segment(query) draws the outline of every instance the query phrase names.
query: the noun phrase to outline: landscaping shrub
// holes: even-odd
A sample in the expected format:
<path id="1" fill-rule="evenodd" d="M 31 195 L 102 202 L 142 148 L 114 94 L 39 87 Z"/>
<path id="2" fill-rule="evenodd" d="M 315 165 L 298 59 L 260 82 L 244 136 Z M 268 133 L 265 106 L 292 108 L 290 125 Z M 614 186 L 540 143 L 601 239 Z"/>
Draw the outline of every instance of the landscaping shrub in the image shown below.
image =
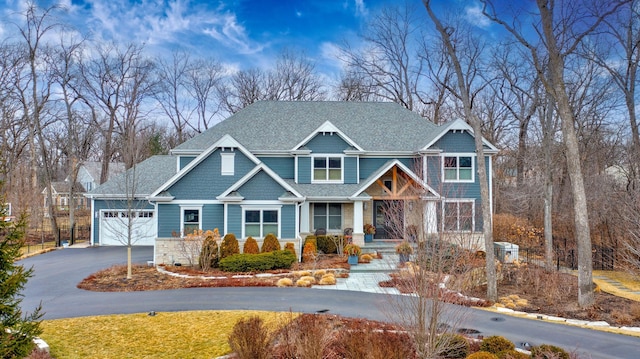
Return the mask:
<path id="1" fill-rule="evenodd" d="M 501 336 L 489 336 L 491 337 L 484 338 L 480 346 L 480 350 L 496 354 L 502 351 L 515 349 L 515 344 L 505 338 Z"/>
<path id="2" fill-rule="evenodd" d="M 454 359 L 461 359 L 466 358 L 469 353 L 470 349 L 469 343 L 463 336 L 456 334 L 446 333 L 439 336 L 436 344 L 438 348 L 438 352 L 439 356 L 443 358 Z"/>
<path id="3" fill-rule="evenodd" d="M 317 239 L 315 235 L 307 235 L 305 238 L 304 244 L 303 246 L 307 244 L 308 242 L 312 242 L 317 249 Z"/>
<path id="4" fill-rule="evenodd" d="M 261 251 L 263 253 L 282 250 L 279 242 L 275 235 L 271 233 L 270 233 L 265 236 L 262 246 Z"/>
<path id="5" fill-rule="evenodd" d="M 285 243 L 285 247 L 284 249 L 296 255 L 295 248 L 295 244 L 291 242 L 287 242 Z"/>
<path id="6" fill-rule="evenodd" d="M 412 339 L 406 332 L 402 332 L 385 330 L 375 330 L 361 321 L 348 323 L 345 328 L 341 331 L 333 345 L 333 350 L 339 358 L 388 359 L 408 359 L 416 357 Z"/>
<path id="7" fill-rule="evenodd" d="M 317 255 L 317 250 L 314 241 L 307 241 L 303 249 L 303 262 L 313 262 L 315 259 Z"/>
<path id="8" fill-rule="evenodd" d="M 208 269 L 216 267 L 218 262 L 218 246 L 214 236 L 212 235 L 208 235 L 203 242 L 201 251 L 199 257 L 198 264 L 202 270 L 207 271 Z"/>
<path id="9" fill-rule="evenodd" d="M 288 287 L 293 286 L 293 281 L 289 278 L 282 278 L 278 280 L 276 284 L 277 287 Z"/>
<path id="10" fill-rule="evenodd" d="M 222 242 L 220 246 L 220 259 L 222 259 L 239 253 L 239 244 L 234 234 L 232 233 L 227 233 L 223 238 Z"/>
<path id="11" fill-rule="evenodd" d="M 466 359 L 498 359 L 497 355 L 494 354 L 486 351 L 478 351 L 480 352 L 476 352 L 466 357 Z"/>
<path id="12" fill-rule="evenodd" d="M 337 248 L 336 241 L 338 240 L 337 236 L 327 235 L 317 236 L 317 249 L 323 253 L 328 254 L 337 254 Z"/>
<path id="13" fill-rule="evenodd" d="M 265 359 L 269 358 L 270 347 L 268 331 L 265 327 L 261 318 L 256 316 L 242 319 L 236 323 L 228 339 L 228 343 L 231 348 L 236 354 L 238 359 Z"/>
<path id="14" fill-rule="evenodd" d="M 538 359 L 568 359 L 570 358 L 569 354 L 563 349 L 553 345 L 543 344 L 532 348 L 531 353 L 531 358 Z"/>
<path id="15" fill-rule="evenodd" d="M 497 355 L 499 359 L 526 359 L 530 358 L 530 356 L 526 354 L 519 352 L 514 349 L 515 350 L 507 350 L 499 352 Z"/>
<path id="16" fill-rule="evenodd" d="M 260 250 L 257 242 L 253 237 L 249 236 L 245 242 L 243 248 L 243 253 L 248 254 L 256 254 L 260 253 Z"/>
<path id="17" fill-rule="evenodd" d="M 282 250 L 257 254 L 237 254 L 221 259 L 219 263 L 220 270 L 231 272 L 243 272 L 264 271 L 268 270 L 290 268 L 292 264 L 296 261 L 296 257 L 288 251 Z"/>
<path id="18" fill-rule="evenodd" d="M 326 275 L 322 276 L 318 283 L 318 284 L 323 285 L 335 285 L 336 283 L 336 279 L 334 274 L 324 274 Z"/>

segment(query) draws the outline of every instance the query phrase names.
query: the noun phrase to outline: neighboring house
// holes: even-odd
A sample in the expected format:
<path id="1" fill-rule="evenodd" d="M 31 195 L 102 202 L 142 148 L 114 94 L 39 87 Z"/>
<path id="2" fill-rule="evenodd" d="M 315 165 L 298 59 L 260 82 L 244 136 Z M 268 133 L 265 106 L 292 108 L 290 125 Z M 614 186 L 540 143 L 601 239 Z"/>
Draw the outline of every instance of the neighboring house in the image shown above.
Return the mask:
<path id="1" fill-rule="evenodd" d="M 76 181 L 80 183 L 85 188 L 87 192 L 91 191 L 100 184 L 100 176 L 102 168 L 102 163 L 100 162 L 84 161 L 86 162 L 81 163 L 79 167 Z M 109 165 L 109 169 L 107 179 L 109 179 L 118 174 L 124 172 L 125 166 L 123 162 L 111 162 Z M 70 181 L 69 177 L 64 181 Z"/>
<path id="2" fill-rule="evenodd" d="M 58 211 L 68 211 L 71 204 L 75 201 L 75 209 L 81 210 L 90 208 L 90 202 L 84 195 L 99 185 L 101 166 L 101 162 L 93 162 L 87 161 L 80 164 L 78 168 L 78 174 L 76 183 L 74 185 L 74 201 L 71 200 L 71 184 L 69 175 L 64 181 L 54 182 L 51 184 L 52 188 L 52 197 L 55 209 Z M 124 163 L 119 162 L 110 163 L 108 179 L 124 171 Z M 49 201 L 47 196 L 48 192 L 46 186 L 41 193 L 44 198 L 44 210 L 45 216 L 49 216 L 47 210 Z"/>
<path id="3" fill-rule="evenodd" d="M 197 229 L 219 229 L 221 234 L 232 233 L 241 241 L 251 236 L 259 240 L 272 231 L 282 242 L 294 242 L 298 249 L 305 236 L 319 230 L 340 234 L 346 229 L 353 229 L 352 241 L 364 245 L 363 224 L 371 223 L 377 227 L 376 238 L 388 237 L 384 208 L 388 203 L 400 203 L 408 225 L 420 225 L 429 233 L 468 233 L 480 238 L 483 230 L 473 130 L 464 121 L 458 120 L 439 126 L 394 103 L 336 102 L 282 102 L 266 101 L 252 104 L 201 134 L 172 149 L 169 155 L 152 157 L 134 167 L 138 178 L 135 194 L 136 211 L 145 218 L 136 229 L 137 234 L 149 230 L 148 236 L 136 244 L 156 244 L 155 260 L 157 264 L 176 261 L 175 247 L 182 240 L 178 238 Z M 105 231 L 119 217 L 132 217 L 124 204 L 126 172 L 87 194 L 92 199 L 92 243 L 97 244 L 115 244 L 113 231 Z M 498 149 L 485 141 L 488 174 L 491 174 L 491 157 Z M 424 215 L 422 223 L 409 223 L 409 214 L 417 212 Z M 420 188 L 420 193 L 412 193 L 406 189 L 411 185 Z"/>
<path id="4" fill-rule="evenodd" d="M 60 211 L 68 211 L 70 206 L 75 202 L 75 209 L 89 209 L 89 201 L 82 195 L 86 192 L 84 187 L 80 183 L 76 182 L 73 189 L 74 193 L 75 201 L 71 201 L 71 182 L 62 181 L 60 182 L 51 182 L 52 194 L 52 198 L 55 210 Z M 45 215 L 48 215 L 47 209 L 49 204 L 48 193 L 48 188 L 45 187 L 41 193 L 44 197 L 44 201 Z"/>

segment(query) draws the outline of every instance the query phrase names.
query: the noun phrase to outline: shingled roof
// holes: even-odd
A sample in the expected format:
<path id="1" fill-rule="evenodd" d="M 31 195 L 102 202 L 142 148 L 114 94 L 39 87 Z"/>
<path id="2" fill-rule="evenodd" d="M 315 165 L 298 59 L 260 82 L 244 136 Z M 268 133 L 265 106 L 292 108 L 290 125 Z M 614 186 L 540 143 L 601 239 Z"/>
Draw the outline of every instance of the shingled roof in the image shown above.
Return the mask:
<path id="1" fill-rule="evenodd" d="M 290 151 L 328 120 L 332 124 L 365 151 L 417 151 L 421 149 L 440 133 L 442 129 L 431 122 L 395 103 L 385 102 L 342 102 L 324 101 L 320 102 L 265 101 L 255 103 L 238 112 L 210 129 L 176 147 L 174 153 L 203 151 L 227 133 L 252 152 Z"/>

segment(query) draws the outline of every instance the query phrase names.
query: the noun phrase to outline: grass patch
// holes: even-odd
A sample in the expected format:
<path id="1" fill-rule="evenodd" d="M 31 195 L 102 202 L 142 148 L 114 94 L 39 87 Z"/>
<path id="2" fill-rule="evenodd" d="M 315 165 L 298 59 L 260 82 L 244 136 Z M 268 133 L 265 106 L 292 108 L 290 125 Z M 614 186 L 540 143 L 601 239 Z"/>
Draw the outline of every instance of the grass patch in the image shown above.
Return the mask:
<path id="1" fill-rule="evenodd" d="M 594 278 L 594 281 L 602 291 L 619 297 L 626 298 L 631 300 L 640 301 L 640 295 L 633 293 L 632 292 L 640 292 L 640 280 L 639 280 L 629 273 L 616 271 L 599 271 L 593 271 L 593 276 L 604 276 L 619 282 L 631 291 L 624 291 L 611 284 L 606 281 Z"/>
<path id="2" fill-rule="evenodd" d="M 250 316 L 260 316 L 271 330 L 278 329 L 294 317 L 289 313 L 280 313 L 257 311 L 189 311 L 185 312 L 160 312 L 153 316 L 143 313 L 128 315 L 115 315 L 49 320 L 42 321 L 43 334 L 40 336 L 50 345 L 52 356 L 59 359 L 77 358 L 213 358 L 230 353 L 231 349 L 228 344 L 228 337 L 237 321 Z"/>

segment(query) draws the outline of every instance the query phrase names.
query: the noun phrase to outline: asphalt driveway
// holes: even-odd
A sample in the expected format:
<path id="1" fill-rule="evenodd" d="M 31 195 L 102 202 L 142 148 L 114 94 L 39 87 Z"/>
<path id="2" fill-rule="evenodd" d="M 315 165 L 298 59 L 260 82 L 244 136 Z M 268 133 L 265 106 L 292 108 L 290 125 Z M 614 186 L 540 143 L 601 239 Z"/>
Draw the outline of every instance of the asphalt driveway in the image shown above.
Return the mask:
<path id="1" fill-rule="evenodd" d="M 43 319 L 51 319 L 109 314 L 126 314 L 152 311 L 222 310 L 247 309 L 312 313 L 319 311 L 353 317 L 360 317 L 378 320 L 393 320 L 391 311 L 386 309 L 393 302 L 388 295 L 362 292 L 297 288 L 196 288 L 176 290 L 121 293 L 106 293 L 90 292 L 76 288 L 77 283 L 90 274 L 116 264 L 126 264 L 126 248 L 114 247 L 91 247 L 87 248 L 66 248 L 22 260 L 20 264 L 34 268 L 34 276 L 29 281 L 23 293 L 22 309 L 27 313 L 41 303 L 45 314 Z M 544 343 L 556 345 L 579 352 L 582 358 L 638 358 L 640 354 L 640 338 L 533 320 L 512 317 L 481 310 L 449 306 L 451 313 L 464 313 L 464 322 L 455 325 L 461 329 L 473 329 L 483 336 L 502 335 L 519 345 L 525 342 L 535 345 Z M 153 257 L 153 247 L 134 247 L 132 252 L 134 263 L 145 263 Z M 409 296 L 401 300 L 412 300 Z"/>

